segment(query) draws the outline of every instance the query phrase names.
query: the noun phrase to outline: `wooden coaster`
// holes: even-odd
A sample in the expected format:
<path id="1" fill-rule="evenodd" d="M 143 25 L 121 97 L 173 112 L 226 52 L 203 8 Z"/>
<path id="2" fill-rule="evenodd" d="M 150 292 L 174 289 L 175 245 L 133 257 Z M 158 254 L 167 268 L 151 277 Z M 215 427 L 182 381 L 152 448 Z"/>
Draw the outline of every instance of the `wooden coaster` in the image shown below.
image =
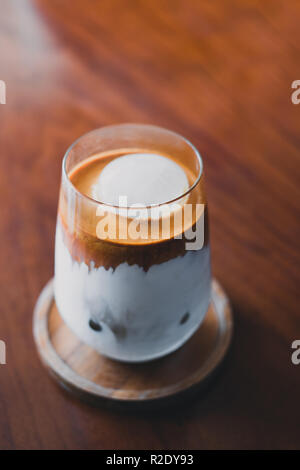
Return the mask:
<path id="1" fill-rule="evenodd" d="M 212 301 L 204 321 L 201 326 L 188 342 L 177 351 L 163 358 L 141 364 L 127 364 L 108 359 L 80 341 L 65 324 L 58 312 L 53 295 L 53 280 L 51 280 L 42 291 L 35 307 L 33 323 L 34 336 L 38 351 L 42 361 L 51 373 L 63 386 L 84 399 L 94 402 L 106 400 L 113 404 L 135 405 L 154 404 L 177 397 L 185 392 L 198 389 L 219 365 L 227 352 L 231 339 L 233 326 L 231 310 L 228 300 L 223 290 L 215 279 L 212 284 Z"/>

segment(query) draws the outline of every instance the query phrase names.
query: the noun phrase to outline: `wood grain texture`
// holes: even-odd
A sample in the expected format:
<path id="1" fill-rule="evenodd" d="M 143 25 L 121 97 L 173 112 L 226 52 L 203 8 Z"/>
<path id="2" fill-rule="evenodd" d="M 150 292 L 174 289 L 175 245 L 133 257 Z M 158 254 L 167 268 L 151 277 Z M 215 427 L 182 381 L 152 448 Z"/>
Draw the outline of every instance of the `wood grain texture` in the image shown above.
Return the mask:
<path id="1" fill-rule="evenodd" d="M 291 82 L 299 78 L 300 48 L 300 5 L 296 0 L 267 2 L 223 0 L 210 1 L 156 0 L 72 0 L 2 0 L 0 20 L 0 78 L 7 83 L 7 105 L 0 105 L 0 134 L 1 256 L 0 281 L 1 297 L 0 338 L 7 343 L 7 365 L 0 367 L 0 448 L 107 449 L 296 448 L 300 448 L 300 368 L 291 363 L 291 342 L 300 338 L 299 288 L 299 200 L 299 135 L 300 107 L 291 103 Z M 167 127 L 183 134 L 197 146 L 203 156 L 210 209 L 211 236 L 214 273 L 231 297 L 235 316 L 235 336 L 226 367 L 205 395 L 177 409 L 151 414 L 124 414 L 85 406 L 60 390 L 47 374 L 37 357 L 31 330 L 33 306 L 42 287 L 53 274 L 53 245 L 61 159 L 70 143 L 89 129 L 118 122 L 145 122 Z"/>
<path id="2" fill-rule="evenodd" d="M 177 404 L 179 407 L 181 401 L 196 393 L 205 386 L 215 373 L 222 362 L 231 342 L 233 325 L 231 309 L 225 293 L 215 279 L 212 284 L 212 301 L 202 325 L 188 342 L 177 351 L 161 359 L 145 363 L 135 364 L 123 363 L 111 360 L 99 354 L 89 346 L 81 342 L 65 324 L 59 313 L 54 299 L 53 280 L 50 280 L 42 290 L 34 310 L 33 326 L 34 336 L 38 352 L 43 363 L 58 382 L 84 401 L 97 405 L 106 405 L 120 409 L 143 410 L 157 409 Z"/>

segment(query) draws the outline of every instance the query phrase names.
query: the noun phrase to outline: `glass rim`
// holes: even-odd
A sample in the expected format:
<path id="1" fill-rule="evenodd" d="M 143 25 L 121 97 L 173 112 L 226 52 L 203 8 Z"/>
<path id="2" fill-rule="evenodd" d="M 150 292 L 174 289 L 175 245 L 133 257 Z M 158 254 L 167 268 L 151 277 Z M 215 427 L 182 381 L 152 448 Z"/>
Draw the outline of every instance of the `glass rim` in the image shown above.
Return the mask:
<path id="1" fill-rule="evenodd" d="M 66 167 L 68 158 L 70 153 L 77 143 L 78 143 L 84 138 L 98 131 L 106 129 L 116 129 L 122 127 L 139 127 L 143 129 L 149 128 L 162 130 L 179 138 L 187 144 L 191 148 L 197 159 L 199 164 L 199 170 L 196 178 L 193 184 L 183 193 L 175 198 L 172 199 L 165 202 L 148 205 L 144 205 L 139 207 L 135 205 L 135 210 L 151 209 L 175 203 L 181 199 L 189 195 L 198 184 L 203 174 L 203 160 L 198 150 L 187 138 L 176 132 L 163 127 L 149 124 L 131 123 L 122 123 L 120 124 L 116 124 L 104 126 L 94 129 L 83 134 L 74 141 L 68 148 L 64 155 L 62 162 L 62 172 L 68 183 L 74 191 L 79 196 L 94 204 L 104 206 L 118 210 L 123 209 L 130 209 L 130 206 L 121 206 L 112 204 L 97 200 L 80 191 L 73 183 L 68 175 Z"/>

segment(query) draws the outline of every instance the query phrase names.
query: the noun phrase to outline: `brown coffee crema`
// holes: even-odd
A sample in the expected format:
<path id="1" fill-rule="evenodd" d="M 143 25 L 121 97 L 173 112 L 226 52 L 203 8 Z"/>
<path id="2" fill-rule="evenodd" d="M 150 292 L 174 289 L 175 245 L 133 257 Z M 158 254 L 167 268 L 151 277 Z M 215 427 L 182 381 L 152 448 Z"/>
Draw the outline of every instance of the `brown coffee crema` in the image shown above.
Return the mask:
<path id="1" fill-rule="evenodd" d="M 106 269 L 115 268 L 122 263 L 141 266 L 146 272 L 151 266 L 156 265 L 186 254 L 186 243 L 194 240 L 187 239 L 184 232 L 188 229 L 195 231 L 197 219 L 196 211 L 194 209 L 191 215 L 180 229 L 176 226 L 173 215 L 170 220 L 170 236 L 166 238 L 161 231 L 161 220 L 160 224 L 159 239 L 151 239 L 151 220 L 146 221 L 149 227 L 149 238 L 133 240 L 128 237 L 121 239 L 113 236 L 109 239 L 100 239 L 97 230 L 99 219 L 97 212 L 97 201 L 92 201 L 91 188 L 105 165 L 114 158 L 130 153 L 142 152 L 147 153 L 146 149 L 127 149 L 117 153 L 94 156 L 84 161 L 79 165 L 72 169 L 68 176 L 73 186 L 68 192 L 63 186 L 60 197 L 58 222 L 61 226 L 65 243 L 74 261 L 83 262 L 88 266 L 98 267 L 102 266 Z M 185 203 L 191 204 L 193 208 L 197 204 L 203 204 L 204 230 L 204 243 L 202 249 L 206 249 L 209 240 L 208 227 L 208 214 L 202 175 L 197 185 L 185 199 Z M 187 176 L 191 186 L 197 177 L 190 170 L 181 165 Z M 118 224 L 124 217 L 117 216 Z M 111 213 L 109 209 L 106 214 L 110 217 Z M 182 238 L 174 238 L 180 234 Z M 82 197 L 82 195 L 88 196 L 88 198 Z"/>

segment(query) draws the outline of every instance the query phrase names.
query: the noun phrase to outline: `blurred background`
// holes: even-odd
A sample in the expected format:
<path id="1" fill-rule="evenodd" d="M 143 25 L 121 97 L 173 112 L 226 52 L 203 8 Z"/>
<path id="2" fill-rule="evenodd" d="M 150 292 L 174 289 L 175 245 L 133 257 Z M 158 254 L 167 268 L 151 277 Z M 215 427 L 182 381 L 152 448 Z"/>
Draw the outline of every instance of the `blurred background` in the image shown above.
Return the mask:
<path id="1" fill-rule="evenodd" d="M 95 449 L 135 449 L 300 448 L 300 367 L 291 363 L 291 343 L 300 337 L 299 286 L 299 187 L 300 105 L 291 103 L 292 82 L 300 78 L 300 5 L 296 0 L 271 2 L 222 0 L 208 1 L 156 0 L 1 0 L 0 31 L 0 79 L 5 81 L 7 90 L 6 105 L 0 105 L 0 178 L 1 214 L 0 237 L 0 338 L 7 344 L 7 365 L 0 365 L 0 449 Z M 32 337 L 32 311 L 40 290 L 53 274 L 54 235 L 61 162 L 64 152 L 77 137 L 94 128 L 121 122 L 150 123 L 175 130 L 192 141 L 203 156 L 210 215 L 213 272 L 226 289 L 233 303 L 235 319 L 235 337 L 226 363 L 209 389 L 191 403 L 147 416 L 140 414 L 126 415 L 103 409 L 93 409 L 73 398 L 57 386 L 39 362 Z"/>

